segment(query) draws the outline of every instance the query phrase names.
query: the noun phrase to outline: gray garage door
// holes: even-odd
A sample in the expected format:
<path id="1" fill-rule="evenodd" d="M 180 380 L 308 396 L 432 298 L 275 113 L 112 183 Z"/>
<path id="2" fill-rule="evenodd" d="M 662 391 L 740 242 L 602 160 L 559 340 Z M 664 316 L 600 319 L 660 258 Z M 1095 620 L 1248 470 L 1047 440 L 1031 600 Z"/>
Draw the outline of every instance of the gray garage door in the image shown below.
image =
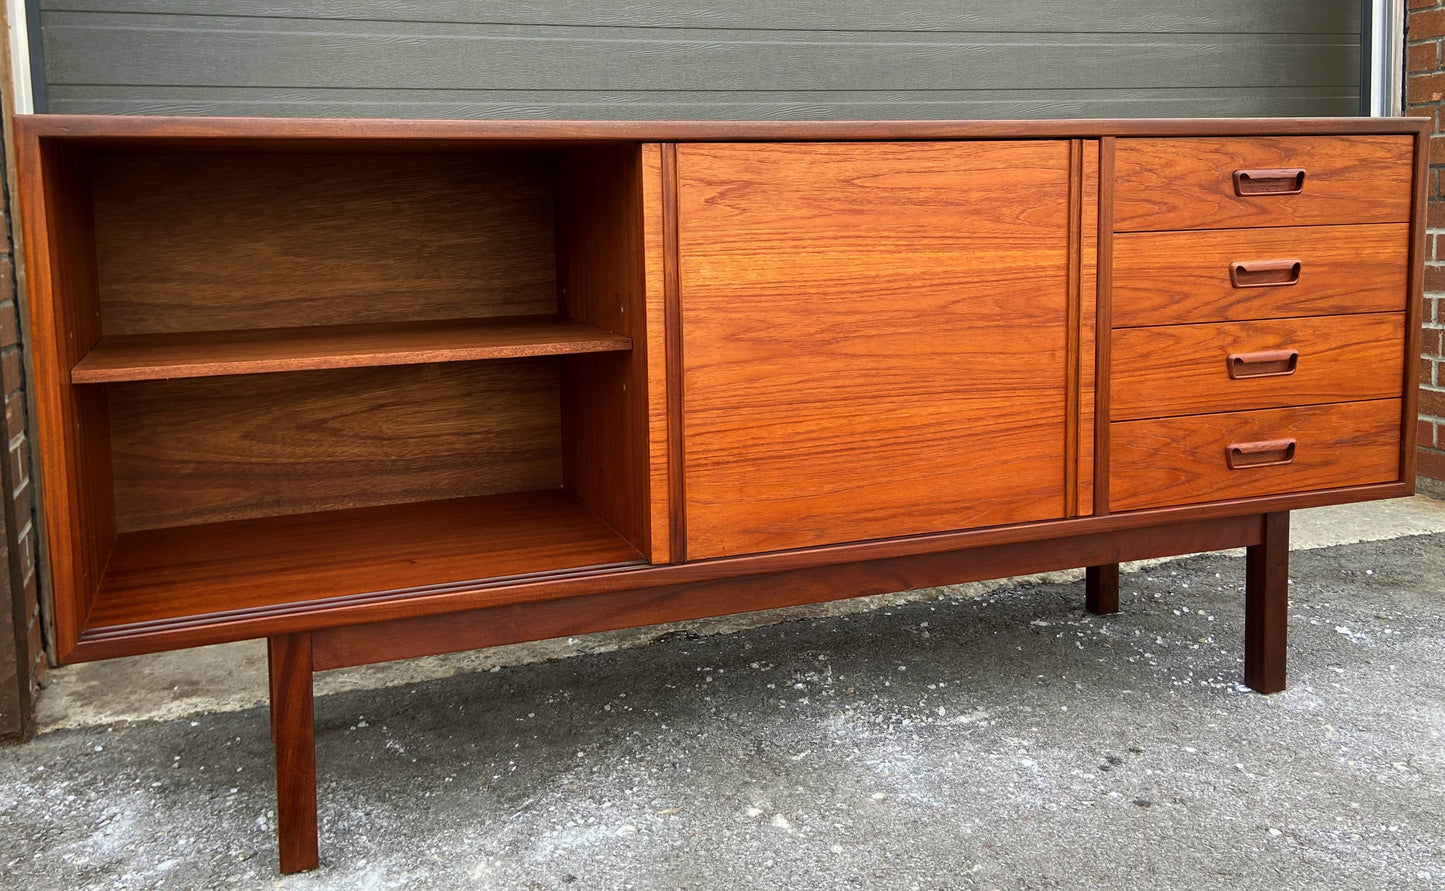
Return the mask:
<path id="1" fill-rule="evenodd" d="M 67 113 L 654 119 L 951 118 L 1148 116 L 1350 115 L 1359 109 L 1360 0 L 702 0 L 511 2 L 505 0 L 39 0 L 47 110 Z"/>

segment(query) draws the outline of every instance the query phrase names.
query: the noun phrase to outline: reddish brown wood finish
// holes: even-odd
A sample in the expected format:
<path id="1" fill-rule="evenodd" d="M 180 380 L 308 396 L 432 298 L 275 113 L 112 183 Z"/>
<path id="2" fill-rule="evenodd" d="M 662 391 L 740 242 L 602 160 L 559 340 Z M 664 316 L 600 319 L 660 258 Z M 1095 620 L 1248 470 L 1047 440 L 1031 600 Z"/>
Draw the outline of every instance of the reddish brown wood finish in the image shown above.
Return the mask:
<path id="1" fill-rule="evenodd" d="M 1111 417 L 1116 420 L 1398 397 L 1402 390 L 1399 357 L 1405 343 L 1404 312 L 1124 329 L 1113 331 Z M 1268 376 L 1250 376 L 1249 362 L 1260 353 L 1293 352 L 1298 357 L 1293 372 Z M 1273 369 L 1285 363 L 1258 362 L 1261 369 Z M 1232 375 L 1230 356 L 1238 359 Z"/>
<path id="2" fill-rule="evenodd" d="M 317 830 L 316 774 L 314 731 L 312 640 L 311 635 L 302 633 L 268 639 L 268 665 L 270 680 L 272 729 L 276 758 L 277 819 L 280 872 L 291 873 L 314 869 L 319 865 Z"/>
<path id="3" fill-rule="evenodd" d="M 1182 232 L 1121 234 L 1115 238 L 1114 326 L 1128 327 L 1366 312 L 1398 311 L 1406 309 L 1409 226 L 1403 223 L 1373 225 L 1211 230 Z M 1230 263 L 1274 259 L 1296 259 L 1302 264 L 1298 284 L 1259 288 L 1236 288 L 1230 281 Z"/>
<path id="4" fill-rule="evenodd" d="M 669 144 L 661 148 L 661 180 L 664 288 L 665 377 L 667 416 L 667 452 L 671 562 L 684 562 L 687 558 L 687 525 L 684 427 L 683 346 L 679 259 L 677 146 Z"/>
<path id="5" fill-rule="evenodd" d="M 93 630 L 212 614 L 218 616 L 266 607 L 482 579 L 524 578 L 537 573 L 638 563 L 640 554 L 561 489 L 131 532 L 119 537 L 86 627 Z"/>
<path id="6" fill-rule="evenodd" d="M 1419 118 L 1229 118 L 948 121 L 558 121 L 229 118 L 87 115 L 18 115 L 17 130 L 39 136 L 64 138 L 88 145 L 187 148 L 225 146 L 233 149 L 318 150 L 374 152 L 422 147 L 435 151 L 469 151 L 481 140 L 494 147 L 548 146 L 600 141 L 665 142 L 1011 139 L 1117 137 L 1314 135 L 1427 133 L 1431 124 Z"/>
<path id="7" fill-rule="evenodd" d="M 1135 511 L 1098 517 L 980 529 L 661 566 L 616 566 L 545 572 L 514 578 L 489 578 L 325 599 L 296 600 L 294 588 L 276 592 L 273 606 L 222 612 L 202 612 L 206 604 L 197 601 L 192 614 L 179 618 L 88 629 L 75 649 L 61 656 L 68 663 L 353 624 L 450 613 L 505 604 L 530 603 L 627 590 L 636 590 L 811 568 L 1028 541 L 1045 542 L 1076 535 L 1113 532 L 1187 522 L 1408 495 L 1414 487 L 1401 481 L 1273 496 L 1257 496 L 1172 508 Z"/>
<path id="8" fill-rule="evenodd" d="M 1119 612 L 1118 590 L 1119 586 L 1119 564 L 1114 562 L 1086 567 L 1086 610 L 1097 615 L 1107 615 Z"/>
<path id="9" fill-rule="evenodd" d="M 1078 447 L 1076 460 L 1077 487 L 1073 516 L 1087 516 L 1094 513 L 1095 448 L 1096 432 L 1095 420 L 1098 335 L 1098 305 L 1100 272 L 1099 221 L 1100 165 L 1099 140 L 1084 140 L 1082 145 L 1080 226 L 1081 230 L 1080 283 L 1078 314 L 1079 342 L 1077 380 L 1079 407 L 1074 432 Z"/>
<path id="10" fill-rule="evenodd" d="M 1100 166 L 1098 208 L 1098 264 L 1096 313 L 1094 449 L 1094 490 L 1093 513 L 1097 516 L 1106 515 L 1110 509 L 1110 484 L 1111 342 L 1114 265 L 1114 233 L 1115 139 L 1108 137 L 1100 139 L 1099 162 Z"/>
<path id="11" fill-rule="evenodd" d="M 647 322 L 646 331 L 647 402 L 649 446 L 649 478 L 651 542 L 650 558 L 653 563 L 664 563 L 672 560 L 670 455 L 668 393 L 666 269 L 670 264 L 666 250 L 671 240 L 665 231 L 668 224 L 664 213 L 663 186 L 663 146 L 653 143 L 641 145 L 640 199 L 643 228 L 643 250 Z"/>
<path id="12" fill-rule="evenodd" d="M 108 385 L 117 522 L 120 532 L 559 487 L 563 482 L 557 366 L 546 360 L 517 361 L 347 369 L 289 374 L 223 377 Z"/>
<path id="13" fill-rule="evenodd" d="M 678 148 L 688 558 L 694 559 L 1064 516 L 1069 208 L 1069 142 L 925 144 L 687 145 Z"/>
<path id="14" fill-rule="evenodd" d="M 104 336 L 71 370 L 72 383 L 82 384 L 397 365 L 501 359 L 631 350 L 632 339 L 605 329 L 554 316 L 378 323 L 367 325 Z"/>
<path id="15" fill-rule="evenodd" d="M 1260 542 L 1247 548 L 1246 565 L 1245 643 L 1245 683 L 1257 692 L 1266 694 L 1282 691 L 1286 685 L 1287 624 L 1289 548 L 1289 512 L 1283 511 L 1264 515 L 1261 519 L 1263 533 Z"/>
<path id="16" fill-rule="evenodd" d="M 636 146 L 615 146 L 565 153 L 558 176 L 558 255 L 559 307 L 564 315 L 628 338 L 634 347 L 628 352 L 568 357 L 563 366 L 561 425 L 564 484 L 586 508 L 619 533 L 644 556 L 652 556 L 649 388 L 647 341 L 648 316 L 640 151 Z"/>
<path id="17" fill-rule="evenodd" d="M 1041 571 L 1243 546 L 1259 542 L 1259 517 L 1251 516 L 1167 524 L 1106 534 L 1081 534 L 1047 542 L 1023 541 L 927 554 L 909 554 L 842 565 L 789 569 L 754 575 L 705 577 L 649 589 L 625 588 L 592 596 L 497 607 L 459 614 L 339 627 L 314 634 L 316 670 L 466 649 L 824 601 L 1012 575 L 1025 571 Z"/>
<path id="18" fill-rule="evenodd" d="M 1204 502 L 1232 496 L 1269 495 L 1389 481 L 1399 478 L 1399 399 L 1134 421 L 1114 422 L 1111 437 L 1111 508 L 1116 511 Z M 1288 440 L 1298 443 L 1292 460 L 1288 464 L 1232 469 L 1227 465 L 1230 445 Z"/>
<path id="19" fill-rule="evenodd" d="M 94 253 L 74 248 L 93 244 L 94 232 L 84 150 L 68 144 L 42 144 L 23 128 L 18 131 L 24 229 L 29 287 L 32 293 L 28 303 L 39 463 L 44 474 L 45 513 L 57 650 L 62 654 L 73 648 L 100 581 L 116 533 L 108 420 L 104 393 L 69 386 L 69 370 L 101 336 Z"/>
<path id="20" fill-rule="evenodd" d="M 1153 231 L 1204 228 L 1402 222 L 1410 220 L 1412 139 L 1404 134 L 1384 136 L 1281 137 L 1154 139 L 1128 139 L 1119 142 L 1116 164 L 1115 222 L 1117 231 Z M 1299 194 L 1237 195 L 1233 173 L 1242 168 L 1287 168 L 1306 170 L 1305 185 Z"/>

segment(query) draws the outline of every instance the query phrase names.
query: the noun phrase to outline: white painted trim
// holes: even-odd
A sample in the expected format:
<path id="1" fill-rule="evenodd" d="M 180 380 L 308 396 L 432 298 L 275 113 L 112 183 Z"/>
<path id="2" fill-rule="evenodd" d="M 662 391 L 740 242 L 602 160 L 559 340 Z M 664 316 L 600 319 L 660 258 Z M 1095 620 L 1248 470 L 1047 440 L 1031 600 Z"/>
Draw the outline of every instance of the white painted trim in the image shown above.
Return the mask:
<path id="1" fill-rule="evenodd" d="M 1369 45 L 1371 65 L 1369 83 L 1361 86 L 1369 91 L 1371 116 L 1396 116 L 1402 113 L 1402 95 L 1404 75 L 1404 46 L 1405 0 L 1367 0 L 1371 5 L 1370 30 L 1364 42 Z"/>
<path id="2" fill-rule="evenodd" d="M 20 114 L 28 114 L 34 111 L 29 35 L 27 23 L 25 0 L 5 0 L 5 11 L 8 24 L 8 36 L 10 54 L 12 83 L 14 88 L 14 112 Z"/>

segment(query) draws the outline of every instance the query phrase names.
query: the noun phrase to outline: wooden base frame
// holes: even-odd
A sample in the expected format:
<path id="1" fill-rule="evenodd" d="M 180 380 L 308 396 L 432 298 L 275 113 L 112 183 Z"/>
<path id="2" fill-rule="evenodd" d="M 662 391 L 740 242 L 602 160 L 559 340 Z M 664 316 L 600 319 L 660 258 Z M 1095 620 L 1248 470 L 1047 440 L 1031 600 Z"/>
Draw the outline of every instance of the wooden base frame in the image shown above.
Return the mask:
<path id="1" fill-rule="evenodd" d="M 440 616 L 427 616 L 268 637 L 272 732 L 276 752 L 279 861 L 282 873 L 305 871 L 319 865 L 312 674 L 317 671 L 404 658 L 717 615 L 719 602 L 737 613 L 859 596 L 879 591 L 923 587 L 1082 565 L 1087 567 L 1088 609 L 1101 614 L 1118 611 L 1118 562 L 1127 560 L 1246 546 L 1245 682 L 1261 694 L 1284 689 L 1288 579 L 1288 512 L 1188 522 L 1163 527 L 1090 534 L 1044 543 L 999 544 L 964 550 L 784 571 L 744 577 L 609 592 L 567 599 L 505 605 Z"/>

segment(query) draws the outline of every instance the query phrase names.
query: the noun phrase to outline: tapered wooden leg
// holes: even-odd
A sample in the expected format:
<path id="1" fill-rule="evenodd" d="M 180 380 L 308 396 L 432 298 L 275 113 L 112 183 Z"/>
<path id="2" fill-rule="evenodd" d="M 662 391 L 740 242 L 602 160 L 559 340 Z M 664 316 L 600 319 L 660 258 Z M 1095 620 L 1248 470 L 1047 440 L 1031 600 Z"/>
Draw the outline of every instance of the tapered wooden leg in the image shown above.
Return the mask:
<path id="1" fill-rule="evenodd" d="M 307 633 L 270 637 L 268 644 L 271 702 L 272 734 L 275 747 L 279 860 L 281 873 L 294 873 L 318 867 L 317 813 L 311 637 Z"/>
<path id="2" fill-rule="evenodd" d="M 1086 567 L 1086 607 L 1089 612 L 1101 615 L 1117 613 L 1119 608 L 1118 601 L 1119 567 L 1117 563 Z"/>
<path id="3" fill-rule="evenodd" d="M 1283 691 L 1286 685 L 1287 618 L 1289 547 L 1289 515 L 1287 511 L 1263 515 L 1264 530 L 1262 543 L 1247 548 L 1245 628 L 1245 683 L 1253 689 L 1265 694 Z"/>

